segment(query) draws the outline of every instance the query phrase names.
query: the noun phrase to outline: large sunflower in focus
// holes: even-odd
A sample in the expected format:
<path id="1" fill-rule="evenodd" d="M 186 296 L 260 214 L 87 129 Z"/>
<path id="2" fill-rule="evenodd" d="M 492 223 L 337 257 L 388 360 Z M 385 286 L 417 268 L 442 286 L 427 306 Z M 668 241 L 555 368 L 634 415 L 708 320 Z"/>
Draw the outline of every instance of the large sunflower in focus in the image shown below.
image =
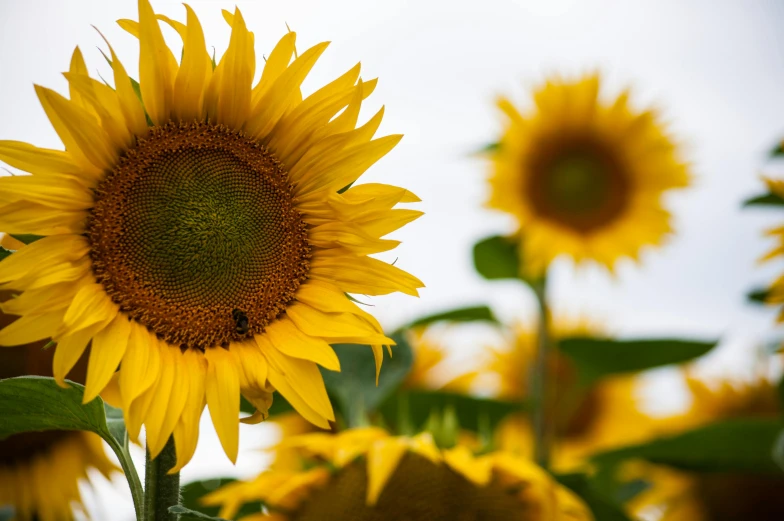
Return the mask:
<path id="1" fill-rule="evenodd" d="M 378 427 L 344 431 L 337 435 L 318 433 L 289 439 L 283 443 L 299 452 L 302 468 L 265 472 L 252 481 L 232 483 L 204 498 L 208 504 L 221 505 L 221 517 L 232 518 L 244 503 L 261 500 L 271 509 L 272 515 L 259 514 L 241 518 L 245 521 L 259 520 L 280 521 L 338 520 L 367 521 L 405 520 L 410 521 L 512 521 L 589 521 L 594 518 L 581 500 L 559 485 L 546 473 L 532 463 L 505 453 L 492 453 L 477 457 L 463 445 L 447 450 L 439 449 L 427 433 L 412 437 L 393 437 Z"/>
<path id="2" fill-rule="evenodd" d="M 780 492 L 784 487 L 784 479 L 779 475 L 744 473 L 705 473 L 685 472 L 653 465 L 632 463 L 626 473 L 629 478 L 647 480 L 652 486 L 635 498 L 630 505 L 633 514 L 652 514 L 649 518 L 658 521 L 733 521 L 737 520 L 776 521 L 784 519 L 784 497 Z M 777 385 L 764 377 L 745 383 L 724 381 L 709 383 L 689 377 L 687 381 L 692 400 L 691 408 L 683 415 L 662 420 L 672 431 L 695 428 L 716 421 L 740 418 L 779 418 L 782 411 Z"/>
<path id="3" fill-rule="evenodd" d="M 493 154 L 490 206 L 511 214 L 518 219 L 525 273 L 539 276 L 558 255 L 567 254 L 577 261 L 591 259 L 611 269 L 621 256 L 637 259 L 643 246 L 660 244 L 670 230 L 670 214 L 662 206 L 662 196 L 668 189 L 688 186 L 687 166 L 680 159 L 673 141 L 667 135 L 654 111 L 637 112 L 630 107 L 627 92 L 608 104 L 599 99 L 600 79 L 594 74 L 577 81 L 551 80 L 533 94 L 535 110 L 523 115 L 505 98 L 498 104 L 509 119 L 506 130 Z"/>
<path id="4" fill-rule="evenodd" d="M 234 461 L 237 453 L 240 392 L 258 408 L 254 421 L 266 413 L 275 388 L 308 420 L 325 428 L 334 417 L 317 364 L 337 372 L 339 364 L 330 342 L 371 344 L 379 366 L 384 345 L 391 344 L 376 320 L 353 303 L 346 293 L 381 295 L 398 291 L 415 296 L 422 282 L 400 269 L 370 256 L 397 246 L 398 242 L 381 238 L 422 214 L 395 205 L 419 200 L 405 189 L 381 184 L 354 185 L 362 173 L 396 145 L 401 136 L 374 137 L 384 109 L 358 127 L 359 107 L 377 83 L 359 79 L 359 65 L 304 99 L 299 87 L 328 44 L 323 43 L 297 54 L 294 33 L 285 34 L 269 55 L 256 84 L 254 38 L 239 11 L 223 13 L 232 30 L 228 49 L 216 66 L 212 63 L 198 18 L 187 5 L 187 22 L 181 23 L 155 14 L 147 0 L 139 0 L 139 23 L 121 19 L 120 25 L 140 40 L 139 85 L 134 83 L 112 48 L 108 47 L 115 88 L 89 77 L 80 51 L 75 50 L 68 74 L 70 100 L 40 85 L 35 87 L 45 112 L 65 145 L 65 151 L 40 149 L 20 142 L 0 141 L 0 159 L 33 175 L 0 178 L 0 229 L 9 233 L 45 236 L 0 263 L 0 284 L 19 293 L 2 310 L 23 317 L 0 333 L 0 345 L 17 345 L 51 336 L 57 343 L 53 374 L 60 384 L 90 342 L 92 346 L 84 400 L 89 401 L 107 385 L 119 364 L 119 391 L 129 433 L 135 439 L 145 424 L 149 449 L 154 457 L 173 434 L 177 451 L 176 471 L 190 459 L 196 446 L 199 419 L 206 401 L 225 452 Z M 183 39 L 180 63 L 162 39 L 160 21 L 170 24 Z"/>
<path id="5" fill-rule="evenodd" d="M 75 431 L 47 431 L 15 434 L 0 440 L 0 508 L 11 506 L 16 521 L 69 521 L 74 519 L 74 509 L 83 510 L 79 483 L 88 479 L 88 469 L 95 469 L 106 477 L 113 471 L 118 470 L 107 457 L 100 437 L 94 433 Z M 44 341 L 31 345 L 0 349 L 0 379 L 28 375 L 51 376 L 53 351 L 43 349 Z M 77 365 L 73 377 L 77 380 L 83 380 L 87 360 L 82 359 Z M 0 314 L 0 325 L 7 325 L 12 321 L 10 316 Z"/>

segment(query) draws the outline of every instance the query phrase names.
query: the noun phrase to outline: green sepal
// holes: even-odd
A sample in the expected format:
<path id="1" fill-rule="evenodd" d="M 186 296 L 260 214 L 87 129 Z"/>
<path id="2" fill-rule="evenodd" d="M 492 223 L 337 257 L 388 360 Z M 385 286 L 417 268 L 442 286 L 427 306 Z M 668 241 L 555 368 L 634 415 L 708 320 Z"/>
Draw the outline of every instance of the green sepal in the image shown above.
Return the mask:
<path id="1" fill-rule="evenodd" d="M 10 236 L 26 245 L 28 245 L 44 237 L 43 236 L 30 234 L 9 234 Z"/>
<path id="2" fill-rule="evenodd" d="M 784 205 L 784 198 L 774 193 L 768 193 L 762 194 L 752 197 L 748 199 L 743 202 L 743 207 L 758 206 L 780 206 Z"/>

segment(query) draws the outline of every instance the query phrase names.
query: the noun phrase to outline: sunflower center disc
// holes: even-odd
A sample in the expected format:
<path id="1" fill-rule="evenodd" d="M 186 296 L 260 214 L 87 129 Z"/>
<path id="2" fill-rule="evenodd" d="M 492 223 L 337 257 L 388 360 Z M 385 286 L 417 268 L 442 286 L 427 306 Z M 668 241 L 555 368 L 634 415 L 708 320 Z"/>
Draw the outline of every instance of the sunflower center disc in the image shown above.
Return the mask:
<path id="1" fill-rule="evenodd" d="M 87 224 L 94 274 L 120 309 L 170 344 L 199 349 L 228 344 L 259 332 L 283 312 L 309 270 L 310 249 L 305 225 L 295 207 L 287 173 L 263 146 L 222 126 L 198 123 L 187 125 L 169 124 L 151 129 L 148 138 L 139 141 L 96 188 L 96 201 Z"/>
<path id="2" fill-rule="evenodd" d="M 610 223 L 624 211 L 629 193 L 629 183 L 621 163 L 605 145 L 594 140 L 581 138 L 568 139 L 565 143 L 563 137 L 544 140 L 531 167 L 533 174 L 529 179 L 528 191 L 534 208 L 541 215 L 583 233 L 591 232 Z"/>

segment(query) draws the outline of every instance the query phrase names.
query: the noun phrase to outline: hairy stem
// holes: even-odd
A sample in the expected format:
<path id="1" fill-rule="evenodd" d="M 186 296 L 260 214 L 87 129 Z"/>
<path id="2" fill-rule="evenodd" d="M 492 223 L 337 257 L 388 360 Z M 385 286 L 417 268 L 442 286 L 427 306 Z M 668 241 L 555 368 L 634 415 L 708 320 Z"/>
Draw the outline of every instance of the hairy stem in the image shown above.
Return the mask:
<path id="1" fill-rule="evenodd" d="M 155 459 L 151 459 L 149 449 L 146 453 L 144 511 L 144 521 L 178 521 L 179 515 L 170 513 L 168 508 L 180 504 L 179 473 L 168 474 L 168 470 L 174 467 L 176 463 L 176 456 L 173 438 L 170 438 L 162 451 Z"/>

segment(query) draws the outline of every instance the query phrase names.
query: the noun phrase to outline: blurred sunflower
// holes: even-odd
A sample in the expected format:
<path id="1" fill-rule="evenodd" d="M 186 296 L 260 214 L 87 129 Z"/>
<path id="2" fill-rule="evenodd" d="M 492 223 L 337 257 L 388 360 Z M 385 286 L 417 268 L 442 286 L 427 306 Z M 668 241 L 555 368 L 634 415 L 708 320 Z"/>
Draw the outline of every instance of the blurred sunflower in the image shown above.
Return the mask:
<path id="1" fill-rule="evenodd" d="M 780 493 L 784 486 L 784 479 L 777 475 L 745 473 L 691 473 L 648 464 L 632 463 L 624 472 L 626 478 L 647 480 L 652 486 L 633 499 L 629 506 L 633 514 L 658 521 L 732 521 L 739 520 L 776 521 L 784 519 L 784 496 Z M 716 421 L 738 418 L 776 418 L 781 416 L 781 404 L 776 385 L 764 377 L 745 383 L 723 381 L 714 386 L 693 377 L 686 377 L 693 404 L 685 414 L 661 420 L 672 432 L 694 428 Z"/>
<path id="2" fill-rule="evenodd" d="M 84 510 L 78 483 L 88 480 L 88 470 L 95 469 L 108 479 L 111 472 L 119 470 L 109 460 L 104 450 L 100 437 L 92 433 L 77 431 L 45 431 L 16 434 L 0 440 L 0 507 L 9 506 L 14 510 L 14 519 L 18 521 L 69 521 L 74 519 L 74 510 Z M 0 349 L 0 379 L 28 375 L 51 376 L 52 351 L 43 349 L 44 342 L 38 342 L 32 345 Z M 76 368 L 74 378 L 83 381 L 86 360 L 82 359 Z M 5 326 L 12 322 L 12 317 L 0 314 L 0 325 Z"/>
<path id="3" fill-rule="evenodd" d="M 510 213 L 518 220 L 524 273 L 539 276 L 556 257 L 565 253 L 578 262 L 590 258 L 611 270 L 618 259 L 625 256 L 637 259 L 643 246 L 660 244 L 671 230 L 669 213 L 662 206 L 662 196 L 668 189 L 686 187 L 689 182 L 687 167 L 680 159 L 675 144 L 667 135 L 655 111 L 636 112 L 629 104 L 629 95 L 626 91 L 610 103 L 604 103 L 599 99 L 600 79 L 597 74 L 574 81 L 550 80 L 532 95 L 536 109 L 529 114 L 522 114 L 505 97 L 499 101 L 499 106 L 509 119 L 506 130 L 492 156 L 491 193 L 488 206 Z"/>
<path id="4" fill-rule="evenodd" d="M 199 419 L 206 401 L 224 450 L 233 462 L 237 456 L 240 392 L 259 410 L 249 421 L 262 420 L 276 389 L 312 423 L 327 428 L 334 415 L 317 365 L 336 372 L 340 366 L 330 342 L 370 344 L 380 367 L 383 346 L 392 344 L 374 318 L 354 304 L 346 293 L 381 295 L 399 291 L 414 296 L 423 283 L 399 268 L 368 256 L 395 248 L 399 242 L 381 238 L 420 216 L 422 212 L 394 208 L 397 203 L 419 200 L 405 189 L 381 184 L 354 185 L 361 174 L 397 144 L 401 135 L 373 138 L 383 115 L 383 108 L 361 127 L 356 125 L 362 101 L 373 92 L 376 82 L 359 80 L 360 64 L 303 100 L 300 86 L 328 44 L 323 42 L 297 55 L 294 32 L 287 33 L 272 50 L 256 85 L 254 38 L 239 11 L 223 13 L 232 30 L 228 49 L 216 66 L 210 58 L 198 18 L 187 5 L 187 24 L 154 13 L 148 0 L 139 0 L 139 21 L 121 20 L 120 25 L 140 40 L 139 84 L 134 83 L 109 45 L 115 89 L 89 77 L 80 50 L 75 50 L 68 74 L 70 100 L 46 88 L 35 86 L 44 109 L 65 146 L 65 151 L 40 149 L 22 142 L 0 141 L 0 160 L 34 175 L 0 178 L 0 230 L 45 236 L 0 263 L 0 284 L 21 294 L 2 308 L 23 317 L 0 333 L 0 345 L 17 345 L 51 336 L 57 343 L 53 373 L 59 383 L 92 341 L 84 401 L 92 400 L 109 382 L 119 364 L 119 391 L 129 433 L 136 440 L 144 423 L 150 453 L 155 457 L 173 434 L 177 449 L 177 471 L 191 458 L 197 442 Z M 183 40 L 180 64 L 163 40 L 159 20 L 172 26 Z"/>
<path id="5" fill-rule="evenodd" d="M 641 411 L 634 391 L 638 381 L 634 376 L 624 375 L 606 378 L 587 387 L 580 384 L 577 367 L 565 356 L 554 350 L 547 366 L 553 391 L 547 405 L 548 415 L 554 423 L 553 465 L 560 470 L 569 470 L 583 463 L 586 457 L 597 450 L 638 442 L 655 435 L 655 423 Z M 488 362 L 476 373 L 495 375 L 499 384 L 498 397 L 517 401 L 525 399 L 530 388 L 530 370 L 533 366 L 536 352 L 536 331 L 517 325 L 512 346 L 490 349 Z M 533 458 L 533 434 L 529 417 L 521 415 L 512 415 L 500 424 L 495 435 L 495 443 L 500 449 Z M 599 336 L 600 327 L 585 320 L 574 322 L 556 319 L 554 326 L 554 338 Z"/>
<path id="6" fill-rule="evenodd" d="M 559 485 L 545 472 L 529 462 L 505 453 L 493 453 L 477 457 L 466 447 L 460 446 L 447 450 L 439 449 L 427 433 L 412 437 L 394 437 L 378 427 L 344 431 L 339 434 L 310 434 L 284 441 L 288 446 L 299 449 L 303 468 L 263 473 L 253 481 L 232 483 L 207 496 L 204 503 L 221 506 L 221 517 L 232 518 L 245 502 L 263 500 L 272 512 L 269 516 L 261 514 L 244 517 L 246 521 L 265 519 L 272 521 L 344 520 L 369 521 L 399 520 L 420 521 L 452 521 L 458 519 L 481 521 L 500 520 L 577 521 L 594 519 L 581 500 Z"/>
<path id="7" fill-rule="evenodd" d="M 467 372 L 459 369 L 455 372 L 440 374 L 438 368 L 444 365 L 448 365 L 448 347 L 445 343 L 441 334 L 442 330 L 429 327 L 412 329 L 407 332 L 407 338 L 412 351 L 413 359 L 413 364 L 403 384 L 404 388 L 415 389 L 444 390 L 457 393 L 467 393 L 472 385 L 475 375 L 473 371 Z"/>
<path id="8" fill-rule="evenodd" d="M 779 226 L 774 228 L 767 230 L 766 234 L 774 238 L 778 244 L 760 260 L 767 261 L 784 255 L 784 226 Z M 784 275 L 780 275 L 770 286 L 765 297 L 766 304 L 775 305 L 780 305 L 784 304 Z M 777 195 L 776 196 L 784 198 L 784 180 L 778 180 L 767 178 L 764 179 L 770 193 Z M 782 309 L 778 317 L 778 322 L 784 322 L 784 309 Z"/>

